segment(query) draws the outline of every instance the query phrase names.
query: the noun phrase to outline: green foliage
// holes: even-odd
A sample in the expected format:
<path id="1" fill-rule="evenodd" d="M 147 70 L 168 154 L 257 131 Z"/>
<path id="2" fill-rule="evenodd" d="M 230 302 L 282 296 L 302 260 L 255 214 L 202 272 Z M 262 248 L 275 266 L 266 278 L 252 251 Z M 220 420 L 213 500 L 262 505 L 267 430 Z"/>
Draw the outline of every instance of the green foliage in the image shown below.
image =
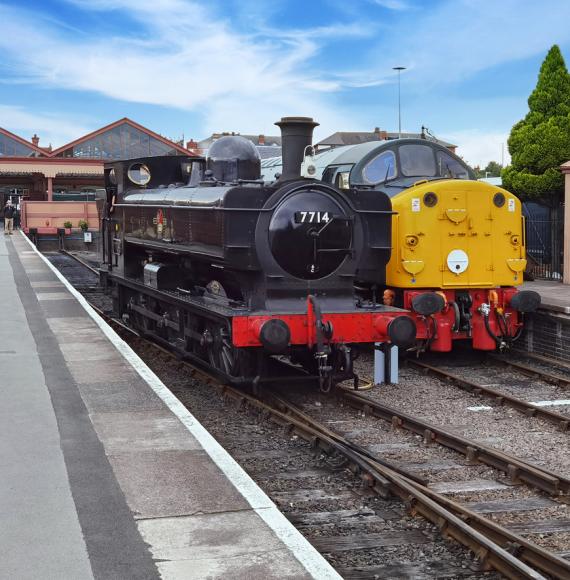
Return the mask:
<path id="1" fill-rule="evenodd" d="M 539 199 L 551 204 L 558 200 L 564 189 L 564 179 L 558 168 L 563 163 L 570 159 L 570 77 L 558 45 L 554 45 L 550 50 L 541 67 L 536 87 L 528 99 L 529 111 L 525 118 L 513 126 L 508 142 L 512 160 L 511 165 L 502 171 L 503 186 L 523 199 Z"/>
<path id="2" fill-rule="evenodd" d="M 560 195 L 564 189 L 564 177 L 559 170 L 555 168 L 551 168 L 541 175 L 535 175 L 525 172 L 517 172 L 511 165 L 502 171 L 502 186 L 506 189 L 516 194 L 524 200 L 539 200 L 554 203 L 557 195 Z"/>
<path id="3" fill-rule="evenodd" d="M 495 161 L 490 161 L 485 168 L 483 172 L 488 177 L 499 177 L 503 168 L 502 165 Z"/>
<path id="4" fill-rule="evenodd" d="M 490 161 L 484 169 L 478 166 L 473 168 L 475 175 L 477 179 L 489 177 L 499 177 L 503 168 L 502 165 L 495 161 Z"/>
<path id="5" fill-rule="evenodd" d="M 65 229 L 66 228 L 68 229 L 72 228 L 72 222 L 68 221 L 65 221 L 63 225 Z"/>
<path id="6" fill-rule="evenodd" d="M 78 224 L 78 226 L 83 232 L 87 231 L 89 227 L 88 222 L 84 220 L 80 220 Z"/>

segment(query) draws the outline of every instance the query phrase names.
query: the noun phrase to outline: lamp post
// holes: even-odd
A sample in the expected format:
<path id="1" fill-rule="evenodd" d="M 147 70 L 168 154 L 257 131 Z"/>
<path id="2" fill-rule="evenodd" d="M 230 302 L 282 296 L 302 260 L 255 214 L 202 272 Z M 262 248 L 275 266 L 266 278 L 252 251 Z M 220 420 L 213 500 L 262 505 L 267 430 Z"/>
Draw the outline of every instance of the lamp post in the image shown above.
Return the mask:
<path id="1" fill-rule="evenodd" d="M 398 135 L 399 133 L 399 138 L 401 138 L 401 93 L 400 86 L 401 88 L 400 78 L 401 72 L 402 70 L 406 70 L 406 67 L 401 66 L 397 66 L 392 68 L 398 72 L 398 114 L 399 128 Z"/>

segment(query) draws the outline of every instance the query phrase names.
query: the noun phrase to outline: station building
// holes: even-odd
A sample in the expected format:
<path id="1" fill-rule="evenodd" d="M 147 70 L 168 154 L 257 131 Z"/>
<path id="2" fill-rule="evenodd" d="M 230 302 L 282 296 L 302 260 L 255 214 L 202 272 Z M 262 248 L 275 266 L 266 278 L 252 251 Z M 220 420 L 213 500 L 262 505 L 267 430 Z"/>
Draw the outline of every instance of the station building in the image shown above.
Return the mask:
<path id="1" fill-rule="evenodd" d="M 93 193 L 97 189 L 103 187 L 103 171 L 104 163 L 111 160 L 161 155 L 190 155 L 194 154 L 179 144 L 174 142 L 127 118 L 123 118 L 55 149 L 51 145 L 47 147 L 39 146 L 40 139 L 36 134 L 29 141 L 0 127 L 0 201 L 3 206 L 10 195 L 15 203 L 22 200 L 35 201 L 71 201 L 86 198 L 80 194 Z"/>
<path id="2" fill-rule="evenodd" d="M 35 133 L 30 141 L 0 127 L 0 208 L 4 207 L 8 198 L 20 208 L 22 228 L 27 232 L 33 230 L 34 234 L 52 235 L 64 228 L 69 235 L 86 223 L 89 230 L 98 230 L 98 218 L 95 200 L 96 190 L 104 188 L 104 163 L 112 160 L 164 155 L 196 155 L 178 143 L 174 142 L 127 118 L 123 118 L 55 149 L 40 146 L 40 139 Z"/>

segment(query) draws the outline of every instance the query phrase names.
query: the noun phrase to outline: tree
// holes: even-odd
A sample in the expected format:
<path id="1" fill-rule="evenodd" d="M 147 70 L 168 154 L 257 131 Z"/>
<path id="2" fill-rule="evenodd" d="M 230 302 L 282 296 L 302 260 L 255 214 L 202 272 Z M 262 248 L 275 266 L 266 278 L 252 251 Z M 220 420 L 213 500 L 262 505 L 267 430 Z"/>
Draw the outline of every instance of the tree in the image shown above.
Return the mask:
<path id="1" fill-rule="evenodd" d="M 553 45 L 541 66 L 536 87 L 528 99 L 529 111 L 525 118 L 513 126 L 508 142 L 512 163 L 502 171 L 503 186 L 525 200 L 540 200 L 556 208 L 564 190 L 564 179 L 559 169 L 560 165 L 570 159 L 570 77 L 558 45 Z"/>
<path id="2" fill-rule="evenodd" d="M 483 171 L 486 177 L 499 177 L 503 168 L 502 165 L 495 161 L 490 161 L 487 165 Z"/>
<path id="3" fill-rule="evenodd" d="M 479 166 L 475 166 L 473 169 L 475 173 L 477 179 L 491 177 L 499 177 L 503 168 L 502 165 L 495 161 L 490 161 L 484 169 Z"/>

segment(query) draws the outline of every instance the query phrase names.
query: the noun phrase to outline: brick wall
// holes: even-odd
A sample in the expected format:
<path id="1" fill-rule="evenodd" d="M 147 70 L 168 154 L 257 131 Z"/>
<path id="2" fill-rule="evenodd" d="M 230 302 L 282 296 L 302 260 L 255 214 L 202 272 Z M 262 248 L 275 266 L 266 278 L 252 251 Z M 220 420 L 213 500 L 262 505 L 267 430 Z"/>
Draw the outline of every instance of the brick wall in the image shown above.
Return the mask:
<path id="1" fill-rule="evenodd" d="M 522 350 L 561 360 L 570 364 L 570 317 L 542 311 L 527 315 L 525 331 L 522 336 L 516 344 L 517 350 Z"/>

